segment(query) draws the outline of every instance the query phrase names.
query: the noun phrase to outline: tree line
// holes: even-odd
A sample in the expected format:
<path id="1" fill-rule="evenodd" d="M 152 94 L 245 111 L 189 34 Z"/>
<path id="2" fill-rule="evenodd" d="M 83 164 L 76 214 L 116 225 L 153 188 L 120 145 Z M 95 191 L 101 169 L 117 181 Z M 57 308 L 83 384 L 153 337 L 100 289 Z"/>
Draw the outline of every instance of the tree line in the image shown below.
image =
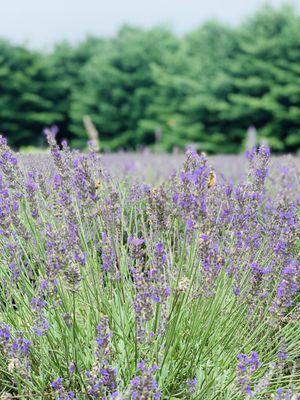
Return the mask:
<path id="1" fill-rule="evenodd" d="M 67 137 L 75 147 L 83 148 L 86 144 L 87 136 L 82 119 L 88 115 L 100 133 L 101 147 L 112 151 L 120 148 L 133 149 L 140 145 L 155 145 L 165 150 L 171 150 L 174 146 L 183 147 L 188 143 L 197 143 L 202 150 L 209 152 L 235 152 L 242 149 L 247 128 L 252 124 L 256 127 L 260 140 L 267 141 L 274 151 L 296 151 L 300 144 L 300 16 L 294 8 L 286 6 L 276 9 L 265 6 L 236 27 L 227 26 L 217 21 L 209 21 L 180 38 L 163 25 L 147 30 L 124 25 L 113 38 L 89 37 L 75 45 L 65 42 L 59 43 L 49 52 L 30 49 L 26 46 L 13 44 L 6 40 L 0 40 L 0 132 L 8 137 L 10 144 L 17 148 L 30 145 L 38 146 L 43 145 L 43 127 L 55 124 L 59 127 L 59 138 Z"/>

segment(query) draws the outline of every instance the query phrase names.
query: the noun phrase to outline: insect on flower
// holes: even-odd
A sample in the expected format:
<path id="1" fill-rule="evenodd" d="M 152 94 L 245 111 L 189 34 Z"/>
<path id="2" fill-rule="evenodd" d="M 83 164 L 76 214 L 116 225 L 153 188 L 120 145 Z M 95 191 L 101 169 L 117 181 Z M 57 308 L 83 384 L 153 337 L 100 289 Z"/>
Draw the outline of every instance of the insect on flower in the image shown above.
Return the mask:
<path id="1" fill-rule="evenodd" d="M 101 185 L 101 181 L 99 180 L 98 179 L 95 183 L 95 190 L 98 190 L 99 189 Z"/>
<path id="2" fill-rule="evenodd" d="M 216 175 L 214 171 L 210 171 L 208 177 L 208 188 L 211 188 L 215 186 L 216 184 Z"/>

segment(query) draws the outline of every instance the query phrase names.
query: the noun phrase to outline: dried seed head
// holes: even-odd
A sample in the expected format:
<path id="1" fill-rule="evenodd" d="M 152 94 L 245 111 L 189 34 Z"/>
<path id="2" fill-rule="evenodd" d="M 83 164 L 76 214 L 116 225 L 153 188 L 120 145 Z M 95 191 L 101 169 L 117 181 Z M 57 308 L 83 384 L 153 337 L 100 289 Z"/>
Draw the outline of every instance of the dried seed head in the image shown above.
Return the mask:
<path id="1" fill-rule="evenodd" d="M 10 360 L 8 364 L 8 370 L 9 372 L 13 372 L 14 370 L 19 368 L 20 367 L 20 363 L 18 359 L 14 358 L 10 359 Z"/>
<path id="2" fill-rule="evenodd" d="M 1 394 L 0 400 L 11 400 L 13 399 L 12 395 L 6 392 L 5 392 Z"/>
<path id="3" fill-rule="evenodd" d="M 67 326 L 67 327 L 71 327 L 73 323 L 73 320 L 71 314 L 67 313 L 63 313 L 65 314 L 62 314 L 62 317 Z"/>
<path id="4" fill-rule="evenodd" d="M 185 277 L 186 278 L 183 278 L 179 281 L 177 289 L 180 292 L 186 292 L 190 284 L 190 282 L 189 278 Z"/>

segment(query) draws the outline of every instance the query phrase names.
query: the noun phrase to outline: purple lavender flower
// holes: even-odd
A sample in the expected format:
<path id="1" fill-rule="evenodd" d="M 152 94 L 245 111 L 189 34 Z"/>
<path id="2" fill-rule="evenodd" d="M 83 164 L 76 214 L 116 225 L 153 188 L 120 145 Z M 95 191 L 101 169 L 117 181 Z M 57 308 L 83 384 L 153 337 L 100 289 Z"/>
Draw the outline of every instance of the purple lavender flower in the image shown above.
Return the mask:
<path id="1" fill-rule="evenodd" d="M 242 353 L 238 354 L 237 358 L 238 362 L 237 367 L 237 381 L 239 385 L 242 392 L 243 393 L 248 395 L 252 395 L 251 381 L 251 377 L 261 364 L 259 360 L 258 354 L 253 350 L 250 357 Z"/>
<path id="2" fill-rule="evenodd" d="M 104 271 L 109 273 L 113 279 L 119 279 L 120 277 L 120 273 L 117 267 L 117 261 L 115 251 L 113 247 L 113 243 L 112 241 L 104 231 L 102 234 L 101 260 L 102 258 L 102 267 Z"/>
<path id="3" fill-rule="evenodd" d="M 289 357 L 288 353 L 287 346 L 286 342 L 284 338 L 282 338 L 280 342 L 280 343 L 277 354 L 277 358 L 279 363 L 279 367 L 283 369 L 286 362 Z"/>
<path id="4" fill-rule="evenodd" d="M 18 190 L 21 188 L 23 175 L 19 167 L 17 159 L 14 154 L 8 146 L 6 138 L 0 135 L 0 171 L 2 171 L 4 177 L 5 177 L 8 187 Z"/>
<path id="5" fill-rule="evenodd" d="M 275 400 L 298 400 L 300 399 L 300 395 L 298 391 L 298 394 L 294 388 L 278 388 L 275 394 L 272 398 Z"/>
<path id="6" fill-rule="evenodd" d="M 207 209 L 207 201 L 209 188 L 208 187 L 208 180 L 210 172 L 206 157 L 202 155 L 198 156 L 196 152 L 189 151 L 187 154 L 187 158 L 182 171 L 179 176 L 179 180 L 177 184 L 175 195 L 173 199 L 180 213 L 184 220 L 189 221 L 190 226 L 192 222 L 196 224 L 200 217 L 206 215 Z"/>
<path id="7" fill-rule="evenodd" d="M 152 300 L 157 303 L 164 303 L 170 295 L 170 286 L 167 281 L 169 273 L 168 268 L 167 257 L 165 251 L 164 251 L 162 242 L 158 242 L 155 247 L 153 263 L 148 273 L 148 280 L 150 281 L 151 285 L 152 296 Z"/>
<path id="8" fill-rule="evenodd" d="M 162 184 L 158 187 L 148 191 L 148 195 L 147 212 L 151 225 L 154 229 L 163 231 L 169 228 L 171 219 L 170 220 L 172 212 L 170 200 L 166 191 Z"/>
<path id="9" fill-rule="evenodd" d="M 3 323 L 0 323 L 0 346 L 2 346 L 4 350 L 6 349 L 10 341 L 11 337 L 10 327 L 7 325 Z"/>
<path id="10" fill-rule="evenodd" d="M 144 326 L 154 316 L 155 303 L 162 304 L 161 315 L 161 323 L 160 330 L 164 329 L 166 320 L 167 300 L 171 293 L 170 282 L 169 284 L 170 276 L 166 253 L 163 248 L 162 242 L 157 242 L 154 252 L 153 258 L 149 265 L 145 264 L 144 256 L 145 252 L 143 248 L 144 240 L 141 238 L 135 238 L 131 237 L 129 240 L 129 249 L 131 258 L 138 263 L 134 266 L 129 267 L 132 275 L 134 283 L 135 294 L 133 306 L 135 312 L 136 326 L 136 337 L 139 342 L 147 338 L 147 331 Z M 153 332 L 149 332 L 149 338 L 153 338 Z"/>
<path id="11" fill-rule="evenodd" d="M 144 240 L 145 239 L 141 238 L 130 236 L 128 240 L 128 242 L 130 257 L 137 260 L 142 258 L 144 256 L 144 252 L 145 253 L 143 248 Z"/>
<path id="12" fill-rule="evenodd" d="M 300 286 L 300 279 L 299 266 L 297 261 L 293 259 L 290 259 L 286 267 L 283 268 L 280 281 L 277 288 L 277 296 L 273 303 L 271 307 L 271 311 L 280 315 L 284 313 L 286 308 L 291 306 L 293 301 L 294 297 L 298 291 Z"/>
<path id="13" fill-rule="evenodd" d="M 158 369 L 157 365 L 152 365 L 151 367 L 147 367 L 144 361 L 140 361 L 138 364 L 138 367 L 140 374 L 132 379 L 128 391 L 129 399 L 136 400 L 142 399 L 149 400 L 160 400 L 162 393 L 158 386 L 157 382 L 155 378 L 155 373 Z"/>
<path id="14" fill-rule="evenodd" d="M 194 394 L 196 391 L 198 382 L 197 378 L 192 378 L 194 379 L 191 379 L 187 381 L 188 389 L 188 390 L 190 394 Z"/>
<path id="15" fill-rule="evenodd" d="M 37 194 L 38 188 L 37 184 L 35 181 L 35 176 L 32 172 L 28 174 L 28 179 L 26 183 L 26 196 L 30 208 L 31 214 L 34 219 L 38 219 L 39 213 L 38 208 L 39 210 L 38 202 L 36 194 Z"/>
<path id="16" fill-rule="evenodd" d="M 51 383 L 51 387 L 57 391 L 61 391 L 62 389 L 63 378 L 60 377 L 58 378 Z"/>
<path id="17" fill-rule="evenodd" d="M 24 378 L 29 379 L 31 371 L 30 354 L 30 350 L 32 345 L 31 341 L 25 338 L 23 332 L 17 332 L 12 336 L 11 329 L 8 325 L 1 323 L 0 326 L 0 349 L 4 355 L 10 372 L 16 371 Z"/>
<path id="18" fill-rule="evenodd" d="M 35 319 L 33 330 L 36 335 L 40 337 L 44 335 L 48 331 L 49 327 L 48 319 L 46 317 L 45 306 L 46 308 L 46 303 L 44 299 L 40 297 L 35 297 L 33 298 L 32 298 L 30 303 Z"/>
<path id="19" fill-rule="evenodd" d="M 109 329 L 108 322 L 109 322 L 107 317 L 103 317 L 100 324 L 97 327 L 96 348 L 95 354 L 96 360 L 91 371 L 86 371 L 85 375 L 88 388 L 87 393 L 94 399 L 108 398 L 106 396 L 110 396 L 109 398 L 115 398 L 117 394 L 117 373 L 116 369 L 112 367 L 109 361 L 110 355 L 110 339 L 113 335 Z"/>
<path id="20" fill-rule="evenodd" d="M 63 378 L 59 377 L 51 383 L 51 388 L 56 392 L 57 396 L 57 400 L 71 400 L 75 399 L 75 393 L 72 391 L 66 391 L 63 386 Z"/>
<path id="21" fill-rule="evenodd" d="M 69 365 L 68 369 L 70 374 L 74 374 L 75 370 L 76 370 L 76 366 L 74 362 L 71 362 Z"/>

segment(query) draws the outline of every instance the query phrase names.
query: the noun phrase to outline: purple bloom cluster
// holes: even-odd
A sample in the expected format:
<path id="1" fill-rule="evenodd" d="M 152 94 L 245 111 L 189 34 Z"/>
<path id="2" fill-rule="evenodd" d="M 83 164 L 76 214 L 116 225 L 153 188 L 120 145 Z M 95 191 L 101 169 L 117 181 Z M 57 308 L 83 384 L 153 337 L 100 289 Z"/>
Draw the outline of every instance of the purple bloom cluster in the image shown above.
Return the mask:
<path id="1" fill-rule="evenodd" d="M 205 216 L 207 212 L 207 206 L 209 187 L 208 183 L 210 168 L 207 163 L 207 159 L 204 155 L 198 156 L 198 154 L 192 151 L 187 153 L 187 158 L 182 171 L 180 174 L 177 184 L 177 188 L 173 196 L 173 201 L 178 208 L 180 213 L 186 222 L 189 229 L 193 228 L 200 218 Z"/>
<path id="2" fill-rule="evenodd" d="M 278 388 L 275 395 L 272 398 L 275 400 L 298 400 L 300 399 L 300 395 L 298 391 L 298 393 L 293 389 Z"/>
<path id="3" fill-rule="evenodd" d="M 153 228 L 159 230 L 165 230 L 170 227 L 172 211 L 171 206 L 171 199 L 169 199 L 169 194 L 166 190 L 162 184 L 158 187 L 148 191 L 148 197 L 147 212 L 149 216 L 149 220 Z"/>
<path id="4" fill-rule="evenodd" d="M 251 378 L 254 373 L 259 367 L 261 364 L 258 354 L 254 350 L 249 357 L 246 354 L 240 353 L 237 357 L 238 362 L 237 367 L 237 381 L 239 385 L 242 392 L 248 395 L 252 395 L 253 392 L 251 386 Z"/>
<path id="5" fill-rule="evenodd" d="M 86 371 L 85 375 L 88 388 L 87 393 L 93 399 L 113 399 L 118 396 L 117 385 L 117 370 L 110 365 L 110 341 L 112 334 L 107 323 L 109 322 L 107 317 L 103 317 L 97 328 L 96 346 L 95 357 L 96 355 L 96 360 L 91 371 Z"/>
<path id="6" fill-rule="evenodd" d="M 29 379 L 31 370 L 30 355 L 30 349 L 32 345 L 31 341 L 25 338 L 22 332 L 17 332 L 12 336 L 11 329 L 8 325 L 1 323 L 0 326 L 0 347 L 1 351 L 4 355 L 6 360 L 8 371 L 11 372 L 17 371 L 18 374 L 24 378 Z"/>
<path id="7" fill-rule="evenodd" d="M 10 187 L 18 190 L 21 184 L 22 174 L 19 169 L 18 160 L 7 144 L 7 139 L 0 135 L 0 170 L 5 177 Z"/>
<path id="8" fill-rule="evenodd" d="M 277 296 L 273 305 L 272 309 L 282 314 L 286 308 L 292 305 L 293 298 L 299 290 L 300 286 L 300 271 L 298 262 L 294 259 L 291 259 L 289 263 L 284 267 L 281 273 L 281 279 L 278 285 L 277 290 Z"/>
<path id="9" fill-rule="evenodd" d="M 46 304 L 45 300 L 43 298 L 39 298 L 33 297 L 30 302 L 31 308 L 35 317 L 35 324 L 34 322 L 33 330 L 37 336 L 42 336 L 47 332 L 49 328 L 49 324 L 45 314 L 45 310 Z"/>
<path id="10" fill-rule="evenodd" d="M 194 378 L 187 381 L 187 382 L 189 394 L 193 394 L 197 391 L 196 390 L 198 382 L 197 378 Z"/>
<path id="11" fill-rule="evenodd" d="M 36 179 L 35 175 L 32 172 L 28 174 L 28 179 L 26 183 L 26 192 L 28 203 L 30 208 L 31 214 L 34 219 L 38 219 L 39 213 L 38 208 L 39 210 L 38 201 L 36 195 L 38 190 L 38 186 L 35 180 Z"/>
<path id="12" fill-rule="evenodd" d="M 155 247 L 154 253 L 153 262 L 148 272 L 148 278 L 151 283 L 150 289 L 152 294 L 151 296 L 153 301 L 157 303 L 163 304 L 170 295 L 171 291 L 170 283 L 168 281 L 169 277 L 168 262 L 166 253 L 163 248 L 163 244 L 160 240 Z"/>
<path id="13" fill-rule="evenodd" d="M 63 378 L 59 377 L 51 383 L 51 387 L 53 390 L 57 395 L 56 399 L 59 400 L 76 400 L 75 393 L 72 391 L 65 391 L 63 387 Z"/>
<path id="14" fill-rule="evenodd" d="M 161 397 L 161 391 L 158 387 L 157 381 L 154 376 L 158 369 L 157 365 L 153 365 L 148 368 L 144 361 L 140 361 L 138 364 L 138 368 L 140 372 L 140 374 L 132 379 L 130 385 L 128 392 L 129 399 L 134 400 L 159 400 Z"/>
<path id="15" fill-rule="evenodd" d="M 113 279 L 118 279 L 120 275 L 120 274 L 117 267 L 117 261 L 115 251 L 113 247 L 113 242 L 104 231 L 102 234 L 101 252 L 102 266 L 102 267 L 105 272 L 108 272 Z"/>
<path id="16" fill-rule="evenodd" d="M 136 335 L 138 341 L 142 341 L 147 338 L 153 338 L 153 332 L 147 332 L 146 323 L 152 319 L 155 311 L 155 304 L 162 304 L 162 324 L 166 317 L 166 304 L 171 292 L 170 281 L 170 274 L 166 252 L 164 251 L 162 242 L 158 242 L 155 247 L 154 254 L 152 261 L 148 263 L 144 260 L 145 250 L 143 247 L 144 243 L 144 238 L 130 237 L 128 241 L 129 247 L 129 252 L 132 259 L 136 264 L 131 266 L 130 270 L 133 278 L 135 295 L 133 305 L 136 323 Z"/>

